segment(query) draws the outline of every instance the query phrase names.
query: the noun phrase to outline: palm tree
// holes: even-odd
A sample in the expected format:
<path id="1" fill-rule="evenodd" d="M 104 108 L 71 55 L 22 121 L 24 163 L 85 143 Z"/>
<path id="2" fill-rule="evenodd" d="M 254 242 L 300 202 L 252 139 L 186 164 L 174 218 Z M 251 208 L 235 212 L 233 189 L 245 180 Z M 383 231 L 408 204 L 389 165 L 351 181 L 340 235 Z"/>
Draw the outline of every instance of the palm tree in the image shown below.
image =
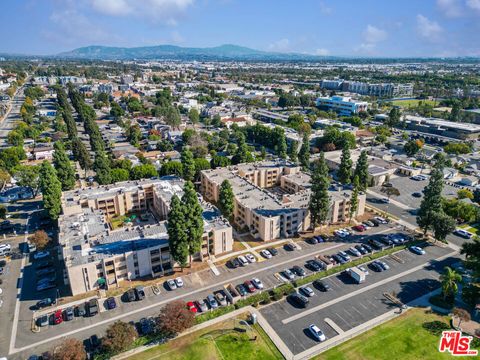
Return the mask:
<path id="1" fill-rule="evenodd" d="M 440 276 L 440 280 L 442 285 L 442 293 L 445 300 L 449 296 L 454 296 L 458 291 L 458 285 L 462 280 L 462 276 L 454 270 L 447 266 L 444 269 L 444 273 Z"/>
<path id="2" fill-rule="evenodd" d="M 471 319 L 470 313 L 466 310 L 461 308 L 454 308 L 453 311 L 453 315 L 459 319 L 458 329 L 459 328 L 460 328 L 461 323 L 464 321 L 470 321 Z"/>
<path id="3" fill-rule="evenodd" d="M 392 186 L 387 186 L 383 185 L 380 191 L 386 195 L 387 195 L 388 201 L 386 208 L 386 217 L 388 217 L 388 209 L 390 201 L 391 196 L 400 196 L 400 191 L 396 188 Z"/>

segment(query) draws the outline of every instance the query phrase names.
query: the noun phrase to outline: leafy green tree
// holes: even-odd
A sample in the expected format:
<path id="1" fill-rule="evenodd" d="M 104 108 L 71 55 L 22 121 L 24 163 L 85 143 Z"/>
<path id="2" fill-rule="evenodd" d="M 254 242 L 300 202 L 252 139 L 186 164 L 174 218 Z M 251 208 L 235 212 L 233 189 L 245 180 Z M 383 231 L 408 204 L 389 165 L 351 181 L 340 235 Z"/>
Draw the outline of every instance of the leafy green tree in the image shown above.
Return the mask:
<path id="1" fill-rule="evenodd" d="M 112 182 L 111 173 L 110 162 L 105 152 L 101 151 L 96 154 L 96 155 L 93 167 L 96 173 L 96 179 L 98 183 L 102 185 L 106 184 L 110 184 Z"/>
<path id="2" fill-rule="evenodd" d="M 4 149 L 0 151 L 0 167 L 6 169 L 9 173 L 13 173 L 15 168 L 19 165 L 21 160 L 25 160 L 27 158 L 24 149 L 19 146 L 17 147 L 12 147 Z"/>
<path id="3" fill-rule="evenodd" d="M 184 176 L 183 175 L 183 165 L 181 162 L 177 161 L 170 161 L 163 164 L 160 170 L 160 175 L 163 176 L 170 175 L 174 175 L 180 177 Z"/>
<path id="4" fill-rule="evenodd" d="M 163 114 L 165 123 L 170 126 L 174 128 L 177 128 L 181 123 L 181 118 L 178 109 L 172 106 L 168 106 L 170 107 L 167 107 Z"/>
<path id="5" fill-rule="evenodd" d="M 294 140 L 293 140 L 290 145 L 288 153 L 289 158 L 293 163 L 297 163 L 298 159 L 298 142 Z"/>
<path id="6" fill-rule="evenodd" d="M 312 183 L 309 207 L 311 224 L 313 232 L 318 224 L 323 224 L 327 221 L 330 208 L 330 198 L 328 190 L 330 184 L 330 180 L 328 174 L 328 168 L 325 161 L 323 152 L 322 152 L 316 165 L 315 165 L 312 177 Z"/>
<path id="7" fill-rule="evenodd" d="M 350 184 L 351 182 L 352 168 L 352 162 L 350 154 L 350 149 L 348 145 L 342 149 L 341 160 L 337 174 L 337 176 L 339 180 L 342 184 Z"/>
<path id="8" fill-rule="evenodd" d="M 446 214 L 442 211 L 443 212 L 433 214 L 433 232 L 435 239 L 445 243 L 446 236 L 455 230 L 456 226 L 456 221 L 451 217 Z"/>
<path id="9" fill-rule="evenodd" d="M 142 138 L 142 133 L 140 128 L 138 124 L 134 124 L 129 126 L 128 125 L 126 132 L 127 139 L 133 146 L 138 147 L 139 143 Z"/>
<path id="10" fill-rule="evenodd" d="M 194 159 L 195 165 L 195 179 L 197 182 L 200 178 L 201 171 L 210 169 L 211 168 L 211 164 L 210 163 L 207 159 L 203 158 L 196 158 Z"/>
<path id="11" fill-rule="evenodd" d="M 416 140 L 412 140 L 414 139 L 410 140 L 404 145 L 404 149 L 405 153 L 409 156 L 412 156 L 416 154 L 421 148 L 420 143 Z"/>
<path id="12" fill-rule="evenodd" d="M 75 160 L 79 163 L 80 167 L 86 171 L 92 169 L 93 164 L 89 154 L 85 146 L 81 140 L 77 137 L 75 137 L 75 138 L 72 142 L 72 149 Z"/>
<path id="13" fill-rule="evenodd" d="M 15 168 L 14 175 L 18 185 L 31 188 L 34 196 L 36 196 L 38 192 L 40 184 L 39 180 L 40 168 L 38 165 L 29 166 L 25 165 L 20 165 Z"/>
<path id="14" fill-rule="evenodd" d="M 417 216 L 417 223 L 424 232 L 425 235 L 433 226 L 435 219 L 435 214 L 443 212 L 442 203 L 442 192 L 444 184 L 443 179 L 443 171 L 444 163 L 443 159 L 438 159 L 434 166 L 430 176 L 429 183 L 424 190 L 424 195 Z"/>
<path id="15" fill-rule="evenodd" d="M 396 127 L 400 123 L 401 113 L 399 108 L 397 107 L 393 107 L 390 111 L 388 117 L 389 118 L 385 121 L 385 125 L 389 126 L 390 127 Z"/>
<path id="16" fill-rule="evenodd" d="M 230 184 L 229 180 L 225 179 L 222 183 L 220 187 L 219 196 L 219 207 L 223 214 L 227 219 L 232 219 L 234 208 L 234 195 L 231 184 Z"/>
<path id="17" fill-rule="evenodd" d="M 188 237 L 184 206 L 177 195 L 173 195 L 170 204 L 170 209 L 167 222 L 167 230 L 169 237 L 169 245 L 172 258 L 179 264 L 182 270 L 188 265 L 189 247 L 189 241 Z"/>
<path id="18" fill-rule="evenodd" d="M 185 227 L 185 231 L 187 235 L 188 243 L 188 253 L 190 257 L 197 253 L 201 250 L 202 240 L 204 231 L 203 214 L 203 210 L 200 203 L 192 182 L 188 181 L 184 185 L 182 200 L 184 213 Z"/>
<path id="19" fill-rule="evenodd" d="M 350 201 L 349 216 L 350 221 L 356 215 L 358 208 L 358 198 L 360 187 L 359 179 L 358 176 L 354 176 L 353 183 L 353 189 Z"/>
<path id="20" fill-rule="evenodd" d="M 191 108 L 188 114 L 188 117 L 192 124 L 196 124 L 199 123 L 200 118 L 198 110 L 194 108 Z"/>
<path id="21" fill-rule="evenodd" d="M 193 181 L 195 176 L 195 163 L 192 152 L 187 148 L 184 148 L 184 149 L 181 154 L 181 161 L 183 168 L 183 176 L 184 180 L 189 181 Z"/>
<path id="22" fill-rule="evenodd" d="M 211 163 L 211 168 L 216 169 L 214 168 L 221 167 L 225 167 L 230 165 L 231 163 L 230 159 L 228 157 L 219 155 L 214 155 L 211 160 L 210 165 Z"/>
<path id="23" fill-rule="evenodd" d="M 158 173 L 154 165 L 152 164 L 142 164 L 133 167 L 130 172 L 130 175 L 131 179 L 136 180 L 154 177 L 158 175 Z"/>
<path id="24" fill-rule="evenodd" d="M 301 147 L 298 156 L 298 158 L 303 170 L 305 170 L 309 169 L 310 165 L 310 143 L 309 136 L 308 134 L 304 134 Z"/>
<path id="25" fill-rule="evenodd" d="M 51 219 L 56 220 L 61 212 L 61 194 L 62 196 L 61 184 L 57 177 L 55 170 L 48 161 L 44 161 L 40 167 L 40 172 L 39 176 L 40 180 L 40 188 L 42 192 L 43 196 L 43 201 L 44 207 L 47 211 Z"/>
<path id="26" fill-rule="evenodd" d="M 358 177 L 359 183 L 359 190 L 362 191 L 366 191 L 368 184 L 369 180 L 367 151 L 363 150 L 360 155 L 355 168 L 354 173 L 354 177 Z"/>
<path id="27" fill-rule="evenodd" d="M 273 133 L 276 139 L 275 149 L 276 153 L 280 158 L 285 159 L 287 158 L 287 147 L 286 138 L 284 130 L 280 127 L 276 127 L 275 129 L 274 127 L 274 133 Z"/>
<path id="28" fill-rule="evenodd" d="M 115 183 L 124 181 L 128 181 L 130 178 L 130 173 L 128 170 L 121 168 L 115 168 L 111 170 L 111 179 L 112 183 Z"/>
<path id="29" fill-rule="evenodd" d="M 466 198 L 472 200 L 474 199 L 474 195 L 473 192 L 467 189 L 461 189 L 457 191 L 457 198 L 460 199 L 464 199 Z"/>
<path id="30" fill-rule="evenodd" d="M 70 162 L 68 155 L 66 154 L 64 146 L 62 142 L 58 141 L 54 145 L 53 163 L 56 171 L 57 172 L 57 176 L 62 185 L 62 190 L 64 191 L 73 189 L 75 186 L 75 171 Z"/>
<path id="31" fill-rule="evenodd" d="M 13 130 L 9 132 L 7 136 L 7 143 L 13 146 L 23 146 L 24 142 L 24 136 L 23 134 L 16 130 Z"/>
<path id="32" fill-rule="evenodd" d="M 113 101 L 110 104 L 111 108 L 110 111 L 110 115 L 114 117 L 117 120 L 121 118 L 121 117 L 125 115 L 125 111 L 124 110 L 117 102 Z"/>

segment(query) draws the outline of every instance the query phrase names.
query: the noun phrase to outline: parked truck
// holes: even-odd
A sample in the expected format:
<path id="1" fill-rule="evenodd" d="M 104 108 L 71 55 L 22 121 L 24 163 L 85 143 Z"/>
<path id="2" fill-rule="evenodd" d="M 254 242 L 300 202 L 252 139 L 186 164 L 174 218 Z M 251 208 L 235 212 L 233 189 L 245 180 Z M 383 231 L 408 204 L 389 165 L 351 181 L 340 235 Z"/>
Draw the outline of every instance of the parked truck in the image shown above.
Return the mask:
<path id="1" fill-rule="evenodd" d="M 365 280 L 365 273 L 356 267 L 352 267 L 345 270 L 346 273 L 352 277 L 355 281 L 355 282 L 359 284 L 364 282 Z"/>

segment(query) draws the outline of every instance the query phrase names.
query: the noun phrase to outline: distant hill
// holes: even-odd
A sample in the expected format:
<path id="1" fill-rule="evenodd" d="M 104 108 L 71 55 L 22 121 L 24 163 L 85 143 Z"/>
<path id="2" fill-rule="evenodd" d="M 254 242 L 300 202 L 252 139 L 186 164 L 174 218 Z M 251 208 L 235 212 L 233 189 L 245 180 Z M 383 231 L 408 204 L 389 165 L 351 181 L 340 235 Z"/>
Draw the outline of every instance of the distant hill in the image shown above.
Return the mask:
<path id="1" fill-rule="evenodd" d="M 64 58 L 108 60 L 150 59 L 209 60 L 220 59 L 231 60 L 280 60 L 284 61 L 293 60 L 318 60 L 326 58 L 307 54 L 269 52 L 261 51 L 235 45 L 228 44 L 215 47 L 205 48 L 197 48 L 183 47 L 171 45 L 163 45 L 144 47 L 135 47 L 131 48 L 121 47 L 95 46 L 89 46 L 76 49 L 58 54 L 54 57 Z"/>

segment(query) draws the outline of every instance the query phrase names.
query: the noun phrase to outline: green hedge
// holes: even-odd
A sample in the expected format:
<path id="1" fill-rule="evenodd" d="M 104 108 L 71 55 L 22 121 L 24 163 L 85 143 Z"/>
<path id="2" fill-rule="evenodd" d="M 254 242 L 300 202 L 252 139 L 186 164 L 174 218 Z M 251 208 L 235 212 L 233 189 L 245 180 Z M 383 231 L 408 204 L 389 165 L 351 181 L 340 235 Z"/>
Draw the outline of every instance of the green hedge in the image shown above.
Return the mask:
<path id="1" fill-rule="evenodd" d="M 260 303 L 265 303 L 269 301 L 270 301 L 270 296 L 268 292 L 263 292 L 256 294 L 240 300 L 235 303 L 235 308 L 237 309 L 250 305 L 256 306 Z"/>
<path id="2" fill-rule="evenodd" d="M 233 311 L 236 309 L 233 305 L 227 305 L 229 306 L 220 307 L 216 309 L 199 315 L 195 317 L 195 324 L 199 324 L 204 322 L 218 317 Z"/>

